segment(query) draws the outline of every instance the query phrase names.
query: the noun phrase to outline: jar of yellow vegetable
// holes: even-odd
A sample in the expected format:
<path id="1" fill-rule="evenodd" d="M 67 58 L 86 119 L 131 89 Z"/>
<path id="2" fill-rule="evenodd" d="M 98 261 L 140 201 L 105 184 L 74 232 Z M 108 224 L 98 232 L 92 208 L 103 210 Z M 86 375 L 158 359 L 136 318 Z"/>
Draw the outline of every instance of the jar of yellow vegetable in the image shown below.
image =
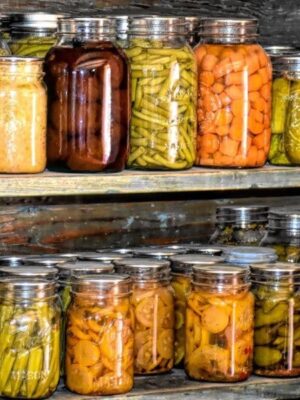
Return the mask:
<path id="1" fill-rule="evenodd" d="M 23 277 L 22 279 L 10 278 L 2 278 L 0 285 L 0 356 L 1 360 L 0 369 L 0 395 L 9 398 L 39 399 L 48 397 L 55 391 L 59 381 L 60 343 L 60 310 L 58 306 L 56 291 L 56 283 L 51 281 L 33 280 Z"/>
<path id="2" fill-rule="evenodd" d="M 131 65 L 132 91 L 131 90 L 132 112 L 130 143 L 130 152 L 128 162 L 128 167 L 142 169 L 153 169 L 180 170 L 192 167 L 195 159 L 196 131 L 196 112 L 197 78 L 196 64 L 193 52 L 186 42 L 186 25 L 184 19 L 164 17 L 136 17 L 130 20 L 128 46 L 125 50 Z"/>
<path id="3" fill-rule="evenodd" d="M 184 359 L 185 351 L 185 338 L 186 300 L 191 288 L 192 276 L 192 266 L 197 265 L 197 266 L 204 265 L 204 266 L 217 264 L 224 261 L 224 258 L 215 256 L 205 256 L 193 254 L 188 255 L 182 255 L 171 257 L 172 280 L 171 284 L 174 291 L 175 303 L 175 366 L 181 366 Z"/>
<path id="4" fill-rule="evenodd" d="M 187 299 L 186 330 L 186 345 L 185 368 L 189 377 L 197 380 L 223 382 L 236 382 L 245 380 L 250 376 L 252 369 L 253 341 L 254 297 L 249 291 L 250 283 L 248 268 L 218 264 L 211 266 L 193 266 L 193 275 L 192 290 Z"/>
<path id="5" fill-rule="evenodd" d="M 131 298 L 131 302 L 135 319 L 134 350 L 134 358 L 135 374 L 140 375 L 157 374 L 167 372 L 172 369 L 174 362 L 174 306 L 173 291 L 170 285 L 170 264 L 168 261 L 143 258 L 133 258 L 115 262 L 116 272 L 127 274 L 131 276 L 133 281 L 133 286 Z"/>
<path id="6" fill-rule="evenodd" d="M 299 264 L 277 263 L 279 264 L 264 264 L 252 266 L 251 271 L 253 285 L 252 290 L 255 296 L 255 322 L 254 345 L 254 371 L 257 375 L 276 377 L 287 377 L 300 376 L 300 276 L 300 268 Z"/>

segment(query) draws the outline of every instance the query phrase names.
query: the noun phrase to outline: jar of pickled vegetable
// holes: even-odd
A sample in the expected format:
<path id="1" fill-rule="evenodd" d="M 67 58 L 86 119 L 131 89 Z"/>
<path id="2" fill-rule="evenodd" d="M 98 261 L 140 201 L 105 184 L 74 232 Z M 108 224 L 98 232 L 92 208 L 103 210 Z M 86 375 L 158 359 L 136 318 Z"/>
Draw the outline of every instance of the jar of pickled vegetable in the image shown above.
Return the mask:
<path id="1" fill-rule="evenodd" d="M 238 19 L 211 18 L 201 20 L 200 33 L 202 40 L 201 44 L 194 49 L 198 65 L 198 129 L 196 165 L 218 167 L 234 167 L 238 168 L 263 166 L 267 160 L 270 144 L 271 92 L 272 69 L 270 60 L 261 46 L 256 43 L 257 36 L 257 21 L 252 19 Z"/>
<path id="2" fill-rule="evenodd" d="M 246 247 L 240 246 L 242 247 L 231 247 L 224 250 L 224 254 L 225 262 L 229 264 L 238 265 L 250 266 L 254 264 L 267 263 L 274 263 L 277 261 L 278 257 L 275 250 L 272 248 L 265 248 L 252 246 Z"/>
<path id="3" fill-rule="evenodd" d="M 59 380 L 60 334 L 60 310 L 58 305 L 55 282 L 28 279 L 23 277 L 22 279 L 8 278 L 2 278 L 0 285 L 0 355 L 1 359 L 0 370 L 0 395 L 9 398 L 39 399 L 48 397 L 53 394 L 57 387 Z"/>
<path id="4" fill-rule="evenodd" d="M 130 153 L 128 161 L 128 167 L 140 169 L 180 170 L 192 167 L 195 159 L 196 121 L 196 97 L 197 93 L 196 64 L 193 52 L 186 42 L 186 28 L 184 19 L 164 17 L 136 17 L 130 20 L 129 33 L 129 41 L 126 53 L 129 58 L 131 66 L 132 89 L 131 93 L 132 113 L 130 139 Z"/>
<path id="5" fill-rule="evenodd" d="M 267 230 L 268 214 L 269 207 L 263 206 L 234 206 L 222 206 L 217 208 L 216 213 L 216 229 L 210 239 L 210 243 L 220 245 L 258 246 L 263 238 Z"/>
<path id="6" fill-rule="evenodd" d="M 43 81 L 43 65 L 42 60 L 35 58 L 9 57 L 0 57 L 0 128 L 1 132 L 0 147 L 0 173 L 38 173 L 44 171 L 46 164 L 46 117 L 47 101 L 45 87 Z"/>
<path id="7" fill-rule="evenodd" d="M 181 250 L 184 252 L 181 254 L 196 254 L 210 256 L 222 256 L 222 254 L 225 248 L 225 246 L 221 246 L 207 245 L 192 243 L 194 244 L 184 244 L 170 245 L 165 247 L 172 250 Z"/>
<path id="8" fill-rule="evenodd" d="M 171 284 L 174 291 L 175 307 L 175 363 L 174 361 L 175 366 L 182 366 L 185 354 L 185 336 L 186 304 L 186 300 L 191 288 L 192 276 L 192 267 L 195 265 L 204 265 L 204 266 L 217 264 L 224 261 L 224 258 L 220 257 L 213 257 L 197 255 L 193 254 L 194 255 L 181 255 L 172 257 L 171 259 L 172 279 Z"/>
<path id="9" fill-rule="evenodd" d="M 251 271 L 253 285 L 252 288 L 255 298 L 255 322 L 254 345 L 254 373 L 258 375 L 276 377 L 285 377 L 300 376 L 300 289 L 300 266 L 286 263 L 277 263 L 252 266 Z"/>
<path id="10" fill-rule="evenodd" d="M 296 48 L 291 46 L 279 45 L 281 46 L 274 45 L 276 46 L 263 46 L 263 47 L 265 51 L 269 56 L 271 60 L 272 64 L 276 61 L 278 57 L 283 57 L 281 56 L 286 55 L 297 52 Z"/>
<path id="11" fill-rule="evenodd" d="M 112 172 L 121 171 L 125 167 L 128 149 L 129 117 L 129 74 L 126 56 L 115 43 L 115 20 L 107 18 L 77 18 L 73 19 L 60 19 L 58 26 L 59 41 L 48 53 L 45 61 L 46 81 L 48 88 L 48 166 L 56 169 L 65 168 L 72 171 L 89 171 L 94 172 L 108 170 Z"/>
<path id="12" fill-rule="evenodd" d="M 185 369 L 189 377 L 200 381 L 233 382 L 243 381 L 249 377 L 252 371 L 253 343 L 254 296 L 249 290 L 250 285 L 249 270 L 241 267 L 218 264 L 211 266 L 193 266 L 193 275 L 192 290 L 188 297 L 187 303 L 186 326 L 186 346 Z"/>
<path id="13" fill-rule="evenodd" d="M 118 275 L 86 275 L 74 279 L 72 283 L 72 300 L 67 313 L 66 346 L 66 361 L 65 365 L 66 375 L 66 386 L 70 391 L 83 395 L 105 395 L 122 394 L 131 390 L 133 386 L 133 355 L 134 321 L 132 315 L 129 297 L 131 288 L 131 281 L 128 276 Z"/>
<path id="14" fill-rule="evenodd" d="M 14 14 L 12 19 L 11 28 L 10 46 L 12 54 L 20 56 L 40 57 L 44 58 L 51 47 L 53 47 L 56 41 L 57 29 L 57 20 L 63 16 L 49 13 L 37 12 L 31 13 L 22 13 Z"/>
<path id="15" fill-rule="evenodd" d="M 131 298 L 131 302 L 136 323 L 135 324 L 134 367 L 136 375 L 142 375 L 157 374 L 167 372 L 173 368 L 174 362 L 174 305 L 173 292 L 170 282 L 170 264 L 168 261 L 143 258 L 133 258 L 115 262 L 116 272 L 129 274 L 133 280 L 133 288 Z"/>
<path id="16" fill-rule="evenodd" d="M 269 217 L 268 230 L 260 245 L 262 246 L 273 247 L 276 251 L 279 261 L 286 262 L 296 263 L 300 262 L 300 209 L 296 208 L 275 208 L 270 210 Z"/>

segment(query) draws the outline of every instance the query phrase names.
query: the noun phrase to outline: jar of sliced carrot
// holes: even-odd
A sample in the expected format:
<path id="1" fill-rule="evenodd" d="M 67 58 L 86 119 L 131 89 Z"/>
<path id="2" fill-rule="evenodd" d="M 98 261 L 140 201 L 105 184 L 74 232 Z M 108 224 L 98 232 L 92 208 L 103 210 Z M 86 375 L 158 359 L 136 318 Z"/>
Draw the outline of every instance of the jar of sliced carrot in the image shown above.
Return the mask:
<path id="1" fill-rule="evenodd" d="M 193 254 L 189 255 L 181 255 L 172 257 L 171 259 L 172 279 L 171 284 L 174 291 L 175 301 L 175 366 L 181 366 L 183 363 L 185 352 L 185 338 L 186 300 L 191 288 L 192 265 L 212 265 L 224 262 L 224 258 L 216 256 L 209 256 Z"/>
<path id="2" fill-rule="evenodd" d="M 267 160 L 270 144 L 271 94 L 272 69 L 270 60 L 263 48 L 256 43 L 257 33 L 257 21 L 252 19 L 221 19 L 201 19 L 200 30 L 202 41 L 195 50 L 198 67 L 198 104 L 197 108 L 198 122 L 197 151 L 196 165 L 201 166 L 230 167 L 242 168 L 263 166 Z"/>
<path id="3" fill-rule="evenodd" d="M 135 319 L 134 352 L 134 358 L 135 374 L 140 375 L 157 374 L 167 372 L 171 370 L 174 364 L 174 305 L 173 292 L 170 282 L 170 265 L 169 261 L 143 258 L 134 258 L 116 262 L 115 261 L 116 271 L 130 275 L 133 280 L 133 289 L 131 297 L 131 302 Z"/>
<path id="4" fill-rule="evenodd" d="M 253 343 L 254 297 L 249 291 L 250 281 L 248 268 L 220 264 L 211 266 L 193 266 L 192 290 L 187 299 L 186 330 L 186 346 L 185 369 L 189 377 L 200 381 L 233 382 L 243 381 L 249 377 L 252 371 Z"/>
<path id="5" fill-rule="evenodd" d="M 129 298 L 131 287 L 131 281 L 128 276 L 118 275 L 86 275 L 74 278 L 72 282 L 72 300 L 67 313 L 66 346 L 66 360 L 65 367 L 67 388 L 73 392 L 83 395 L 105 395 L 122 394 L 131 390 L 133 386 L 133 333 L 134 323 Z"/>

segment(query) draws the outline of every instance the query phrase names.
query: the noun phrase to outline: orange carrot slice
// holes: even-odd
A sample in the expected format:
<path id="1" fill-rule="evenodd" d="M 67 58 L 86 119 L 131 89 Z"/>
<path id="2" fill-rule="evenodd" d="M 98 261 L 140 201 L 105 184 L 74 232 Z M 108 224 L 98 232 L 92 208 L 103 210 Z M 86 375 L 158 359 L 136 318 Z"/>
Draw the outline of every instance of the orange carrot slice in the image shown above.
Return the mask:
<path id="1" fill-rule="evenodd" d="M 233 53 L 230 57 L 231 62 L 233 67 L 233 70 L 236 72 L 242 71 L 245 66 L 245 60 L 243 55 L 239 53 Z"/>
<path id="2" fill-rule="evenodd" d="M 247 157 L 247 166 L 253 167 L 256 166 L 257 161 L 257 157 L 258 151 L 256 147 L 255 146 L 251 146 L 249 149 Z"/>
<path id="3" fill-rule="evenodd" d="M 214 67 L 215 67 L 219 60 L 218 59 L 215 55 L 210 54 L 206 54 L 204 57 L 202 62 L 201 65 L 202 70 L 207 71 L 213 71 Z"/>
<path id="4" fill-rule="evenodd" d="M 240 117 L 234 117 L 231 124 L 230 128 L 229 133 L 230 138 L 233 139 L 237 141 L 241 141 L 243 136 L 243 119 Z"/>
<path id="5" fill-rule="evenodd" d="M 204 57 L 207 53 L 206 48 L 205 46 L 200 46 L 195 49 L 195 54 L 197 61 L 198 65 L 201 65 L 202 62 Z"/>
<path id="6" fill-rule="evenodd" d="M 238 85 L 234 85 L 230 86 L 225 89 L 225 93 L 233 100 L 239 99 L 243 97 L 243 91 L 242 86 Z"/>
<path id="7" fill-rule="evenodd" d="M 229 109 L 223 108 L 216 112 L 215 120 L 215 124 L 218 126 L 221 126 L 230 124 L 232 120 L 233 116 Z"/>
<path id="8" fill-rule="evenodd" d="M 202 71 L 200 74 L 199 78 L 200 84 L 206 87 L 210 87 L 214 84 L 215 80 L 215 77 L 213 73 L 209 71 Z"/>
<path id="9" fill-rule="evenodd" d="M 220 136 L 224 136 L 228 135 L 228 134 L 230 127 L 229 125 L 223 125 L 221 126 L 217 126 L 215 129 L 215 133 L 219 135 Z"/>
<path id="10" fill-rule="evenodd" d="M 234 116 L 237 117 L 242 117 L 244 113 L 244 109 L 245 105 L 248 105 L 242 100 L 244 99 L 235 99 L 237 100 L 233 100 L 231 104 L 231 110 Z"/>
<path id="11" fill-rule="evenodd" d="M 259 59 L 255 53 L 251 53 L 253 54 L 247 56 L 246 59 L 246 63 L 248 70 L 248 75 L 251 75 L 255 73 L 259 70 L 260 66 Z"/>
<path id="12" fill-rule="evenodd" d="M 269 82 L 270 78 L 269 79 L 269 74 L 270 68 L 266 67 L 262 68 L 261 67 L 258 71 L 258 72 L 262 79 L 262 83 L 265 84 Z"/>
<path id="13" fill-rule="evenodd" d="M 263 133 L 256 135 L 253 139 L 253 145 L 257 147 L 257 149 L 264 149 L 266 145 L 267 140 L 266 135 L 264 132 Z"/>
<path id="14" fill-rule="evenodd" d="M 260 92 L 261 96 L 267 101 L 270 101 L 271 97 L 271 85 L 272 84 L 268 83 L 264 85 L 263 85 L 260 90 Z"/>
<path id="15" fill-rule="evenodd" d="M 200 151 L 203 151 L 207 153 L 211 154 L 215 152 L 219 149 L 219 140 L 217 136 L 217 135 L 209 133 L 208 133 L 201 136 L 200 147 Z"/>
<path id="16" fill-rule="evenodd" d="M 219 97 L 221 101 L 222 105 L 226 107 L 227 106 L 231 103 L 232 99 L 226 92 L 222 92 L 219 96 Z"/>
<path id="17" fill-rule="evenodd" d="M 234 72 L 227 74 L 225 78 L 225 82 L 226 86 L 235 85 L 243 85 L 244 80 L 244 76 L 243 72 Z"/>
<path id="18" fill-rule="evenodd" d="M 263 85 L 262 77 L 257 73 L 258 74 L 254 74 L 249 77 L 249 92 L 256 91 L 260 90 Z"/>
<path id="19" fill-rule="evenodd" d="M 258 150 L 257 155 L 257 164 L 255 165 L 259 166 L 263 166 L 266 162 L 266 155 L 264 151 L 265 150 Z"/>
<path id="20" fill-rule="evenodd" d="M 224 155 L 226 155 L 230 157 L 234 157 L 237 153 L 239 144 L 239 142 L 231 139 L 232 138 L 226 137 L 224 137 L 220 145 L 220 152 Z"/>
<path id="21" fill-rule="evenodd" d="M 217 94 L 218 94 L 222 93 L 224 89 L 224 85 L 222 83 L 216 82 L 212 87 L 212 91 Z"/>
<path id="22" fill-rule="evenodd" d="M 215 66 L 214 70 L 214 74 L 217 79 L 222 77 L 226 75 L 231 73 L 233 69 L 233 65 L 231 63 L 229 58 L 226 58 L 222 60 Z"/>

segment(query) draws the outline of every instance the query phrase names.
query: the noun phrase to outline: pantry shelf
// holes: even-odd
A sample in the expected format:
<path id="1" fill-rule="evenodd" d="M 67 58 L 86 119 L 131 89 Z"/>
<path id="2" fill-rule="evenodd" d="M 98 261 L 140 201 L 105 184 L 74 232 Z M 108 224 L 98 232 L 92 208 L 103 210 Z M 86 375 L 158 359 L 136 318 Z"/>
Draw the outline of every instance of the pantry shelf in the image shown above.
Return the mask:
<path id="1" fill-rule="evenodd" d="M 47 171 L 42 174 L 34 175 L 0 175 L 0 197 L 23 197 L 46 196 L 93 195 L 149 194 L 160 193 L 171 193 L 217 191 L 265 189 L 300 188 L 300 168 L 295 168 L 266 166 L 265 168 L 237 170 L 230 169 L 226 170 L 199 168 L 194 168 L 187 171 L 174 171 L 170 172 L 154 171 L 126 171 L 119 173 L 106 173 L 84 174 L 51 172 Z"/>

